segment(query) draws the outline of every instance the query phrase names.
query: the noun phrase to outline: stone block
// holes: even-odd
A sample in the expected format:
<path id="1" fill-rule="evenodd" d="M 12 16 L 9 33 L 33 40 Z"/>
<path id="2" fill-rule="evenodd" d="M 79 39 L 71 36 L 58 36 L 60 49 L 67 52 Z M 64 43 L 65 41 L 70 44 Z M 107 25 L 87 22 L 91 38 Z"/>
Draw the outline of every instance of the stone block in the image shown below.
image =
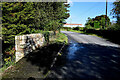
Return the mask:
<path id="1" fill-rule="evenodd" d="M 24 57 L 24 54 L 19 52 L 16 52 L 16 62 L 17 62 L 22 58 Z"/>
<path id="2" fill-rule="evenodd" d="M 38 48 L 44 44 L 45 40 L 44 35 L 40 33 L 36 34 L 29 34 L 25 35 L 15 36 L 15 42 L 16 56 L 16 63 L 18 61 L 27 54 L 28 54 L 37 48 Z"/>

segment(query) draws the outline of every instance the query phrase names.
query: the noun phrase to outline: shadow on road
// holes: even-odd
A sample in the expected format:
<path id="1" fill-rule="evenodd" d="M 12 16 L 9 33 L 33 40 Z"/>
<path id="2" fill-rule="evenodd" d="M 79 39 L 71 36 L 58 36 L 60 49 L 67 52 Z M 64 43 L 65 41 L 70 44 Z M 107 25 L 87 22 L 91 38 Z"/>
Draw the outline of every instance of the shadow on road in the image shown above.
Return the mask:
<path id="1" fill-rule="evenodd" d="M 46 74 L 49 69 L 50 71 L 50 67 L 52 63 L 54 58 L 55 58 L 58 51 L 59 51 L 63 44 L 62 43 L 60 44 L 54 43 L 56 44 L 51 44 L 47 46 L 42 47 L 38 49 L 37 50 L 32 52 L 32 53 L 29 54 L 25 57 L 27 61 L 31 63 L 33 65 L 39 66 L 39 70 L 42 70 L 40 69 L 44 70 L 42 68 L 44 68 L 45 69 L 43 73 L 44 74 Z"/>
<path id="2" fill-rule="evenodd" d="M 68 80 L 73 80 L 77 79 L 82 80 L 120 80 L 120 62 L 120 48 L 113 47 L 99 46 L 101 45 L 91 44 L 73 43 L 72 43 L 67 46 L 66 47 L 63 51 L 64 55 L 63 53 L 62 57 L 59 57 L 57 62 L 56 63 L 56 64 L 52 70 L 50 74 L 51 75 L 48 75 L 46 79 L 53 79 L 57 80 L 61 79 Z"/>
<path id="3" fill-rule="evenodd" d="M 9 80 L 7 79 L 14 80 L 12 79 L 18 80 L 16 79 L 23 80 L 31 79 L 35 80 L 34 79 L 36 80 L 43 79 L 46 74 L 50 69 L 51 64 L 57 53 L 60 49 L 62 47 L 63 43 L 54 43 L 52 44 L 47 45 L 49 46 L 44 46 L 40 48 L 39 48 L 31 53 L 30 53 L 23 58 L 18 62 L 17 62 L 15 66 L 12 67 L 6 71 L 5 72 L 3 75 L 3 79 L 1 80 Z"/>
<path id="4" fill-rule="evenodd" d="M 53 79 L 57 80 L 61 79 L 68 80 L 77 80 L 75 79 L 84 80 L 120 80 L 120 58 L 120 48 L 104 46 L 99 45 L 95 44 L 90 44 L 74 43 L 74 42 L 67 45 L 66 45 L 62 51 L 62 56 L 58 56 L 57 60 L 54 66 L 51 70 L 50 74 L 44 79 L 46 80 Z M 42 47 L 33 52 L 29 54 L 18 62 L 15 66 L 7 70 L 3 76 L 3 79 L 1 80 L 8 80 L 8 78 L 12 80 L 13 78 L 15 79 L 19 78 L 20 80 L 24 79 L 26 79 L 24 80 L 33 78 L 33 80 L 38 79 L 43 79 L 44 75 L 50 70 L 51 63 L 52 63 L 55 56 L 60 49 L 62 45 L 62 43 L 56 44 L 58 43 L 54 43 L 47 46 Z M 73 41 L 68 41 L 71 42 Z"/>

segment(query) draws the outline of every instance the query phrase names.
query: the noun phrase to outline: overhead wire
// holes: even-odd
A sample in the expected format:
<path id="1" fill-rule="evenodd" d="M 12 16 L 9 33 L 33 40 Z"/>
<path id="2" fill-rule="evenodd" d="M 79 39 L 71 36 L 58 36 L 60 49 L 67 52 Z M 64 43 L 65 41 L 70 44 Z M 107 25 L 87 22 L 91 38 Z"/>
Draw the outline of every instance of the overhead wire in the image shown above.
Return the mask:
<path id="1" fill-rule="evenodd" d="M 101 4 L 101 2 L 97 2 L 97 5 L 95 2 L 95 5 L 94 5 L 88 9 L 83 12 L 82 13 L 82 14 L 80 12 L 80 15 L 83 15 L 90 13 L 91 10 L 97 7 L 94 6 L 97 6 Z M 81 17 L 82 20 L 81 21 L 85 18 Z"/>

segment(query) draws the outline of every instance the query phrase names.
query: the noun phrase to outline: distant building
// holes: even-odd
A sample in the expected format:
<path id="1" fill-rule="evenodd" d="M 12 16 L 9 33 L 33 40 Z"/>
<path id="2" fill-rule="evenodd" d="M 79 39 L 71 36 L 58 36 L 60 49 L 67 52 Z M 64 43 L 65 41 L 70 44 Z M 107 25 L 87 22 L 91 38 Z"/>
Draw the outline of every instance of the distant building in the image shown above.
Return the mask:
<path id="1" fill-rule="evenodd" d="M 62 27 L 72 27 L 70 28 L 77 27 L 85 27 L 81 24 L 67 24 L 69 23 L 63 25 L 65 26 Z"/>

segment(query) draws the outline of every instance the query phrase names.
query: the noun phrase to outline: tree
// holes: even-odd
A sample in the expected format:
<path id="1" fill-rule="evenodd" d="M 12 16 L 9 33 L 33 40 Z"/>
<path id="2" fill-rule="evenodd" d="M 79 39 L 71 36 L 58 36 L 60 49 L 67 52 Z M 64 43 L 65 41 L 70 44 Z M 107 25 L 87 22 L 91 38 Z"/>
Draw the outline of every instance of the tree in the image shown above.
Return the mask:
<path id="1" fill-rule="evenodd" d="M 103 26 L 100 28 L 104 28 L 105 26 L 105 18 L 103 16 L 100 21 L 100 26 Z"/>
<path id="2" fill-rule="evenodd" d="M 100 15 L 100 16 L 96 16 L 95 18 L 92 18 L 92 19 L 89 16 L 86 24 L 85 24 L 86 26 L 89 25 L 89 27 L 91 26 L 91 27 L 94 27 L 94 28 L 96 27 L 95 24 L 99 26 L 102 26 L 103 29 L 105 27 L 105 17 L 106 17 L 106 15 Z M 109 25 L 110 24 L 110 20 L 109 17 L 107 16 L 107 25 Z M 98 25 L 99 24 L 99 25 Z"/>
<path id="3" fill-rule="evenodd" d="M 13 45 L 14 41 L 15 35 L 25 34 L 30 33 L 31 29 L 32 31 L 33 26 L 33 22 L 32 21 L 34 20 L 33 13 L 34 15 L 34 10 L 33 3 L 27 2 L 28 3 L 22 2 L 8 2 L 10 3 L 6 2 L 3 2 L 2 9 L 2 14 L 3 12 L 2 19 L 2 31 L 3 39 L 5 43 L 12 43 Z"/>
<path id="4" fill-rule="evenodd" d="M 53 21 L 53 24 L 56 24 L 56 28 L 55 29 L 55 25 L 51 27 L 54 27 L 52 28 L 55 35 L 57 33 L 55 33 L 57 29 L 58 31 L 61 27 L 64 21 L 65 18 L 66 20 L 69 16 L 69 13 L 66 12 L 70 11 L 66 9 L 70 7 L 69 4 L 63 4 L 63 2 L 57 2 L 53 4 L 53 11 L 54 11 L 52 16 L 50 16 Z M 61 22 L 62 22 L 62 23 L 61 24 Z"/>
<path id="5" fill-rule="evenodd" d="M 97 16 L 93 19 L 100 22 L 100 26 L 102 26 L 102 28 L 105 28 L 105 22 L 106 18 L 105 20 L 106 16 L 107 15 L 99 15 L 101 16 Z M 107 28 L 110 24 L 110 20 L 108 16 L 107 17 Z"/>
<path id="6" fill-rule="evenodd" d="M 90 27 L 94 27 L 94 25 L 93 18 L 92 20 L 89 16 L 86 24 L 85 23 L 86 26 L 90 28 Z M 90 26 L 88 26 L 88 25 L 89 25 Z"/>
<path id="7" fill-rule="evenodd" d="M 38 3 L 32 2 L 3 2 L 2 9 L 3 16 L 2 19 L 2 29 L 3 39 L 5 43 L 14 43 L 14 41 L 15 35 L 28 34 L 32 32 L 34 30 L 50 30 L 50 29 L 54 31 L 58 29 L 58 26 L 60 29 L 60 25 L 64 24 L 60 22 L 62 22 L 69 17 L 69 13 L 66 12 L 68 12 L 67 9 L 69 6 L 68 4 L 64 4 L 63 2 L 36 2 Z M 54 26 L 53 26 L 54 24 L 58 24 Z M 53 23 L 54 22 L 56 23 Z M 55 27 L 57 28 L 54 28 Z"/>
<path id="8" fill-rule="evenodd" d="M 114 7 L 112 10 L 112 12 L 111 12 L 114 16 L 113 17 L 117 19 L 117 24 L 120 25 L 120 1 L 117 1 L 113 3 Z"/>
<path id="9" fill-rule="evenodd" d="M 69 13 L 66 12 L 68 12 L 67 8 L 69 8 L 69 4 L 65 4 L 62 2 L 45 2 L 43 3 L 39 2 L 41 3 L 37 3 L 35 4 L 36 8 L 35 19 L 36 24 L 35 24 L 37 29 L 48 30 L 53 30 L 54 33 L 55 31 L 56 30 L 61 28 L 59 27 L 61 27 L 63 23 L 62 22 L 69 17 Z M 56 28 L 53 28 L 54 23 L 58 23 L 57 24 Z"/>

